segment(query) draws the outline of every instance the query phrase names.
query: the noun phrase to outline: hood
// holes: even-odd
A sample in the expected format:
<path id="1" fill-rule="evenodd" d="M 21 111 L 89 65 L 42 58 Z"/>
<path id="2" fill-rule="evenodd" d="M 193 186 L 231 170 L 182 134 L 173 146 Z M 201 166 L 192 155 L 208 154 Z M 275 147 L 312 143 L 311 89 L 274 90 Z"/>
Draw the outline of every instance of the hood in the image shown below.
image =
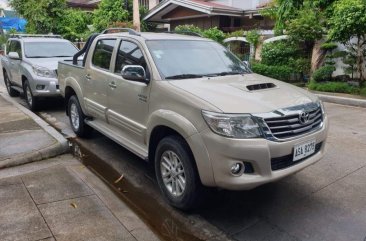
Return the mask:
<path id="1" fill-rule="evenodd" d="M 50 70 L 57 70 L 58 66 L 58 62 L 61 61 L 68 60 L 72 60 L 72 57 L 63 57 L 59 58 L 29 58 L 28 57 L 27 62 L 32 65 L 36 65 L 42 67 L 44 67 Z"/>
<path id="2" fill-rule="evenodd" d="M 207 78 L 188 79 L 178 80 L 174 80 L 168 81 L 173 85 L 198 97 L 206 101 L 215 106 L 223 112 L 228 113 L 263 113 L 287 107 L 294 106 L 316 101 L 317 97 L 302 89 L 286 83 L 270 78 L 256 74 L 247 74 L 243 76 L 239 75 Z"/>

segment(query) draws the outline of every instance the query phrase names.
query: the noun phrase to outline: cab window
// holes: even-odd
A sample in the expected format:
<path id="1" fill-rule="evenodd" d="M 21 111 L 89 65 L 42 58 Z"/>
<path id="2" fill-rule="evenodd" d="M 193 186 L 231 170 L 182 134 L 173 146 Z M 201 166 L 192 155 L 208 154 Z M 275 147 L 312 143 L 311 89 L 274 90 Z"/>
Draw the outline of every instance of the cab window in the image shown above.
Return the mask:
<path id="1" fill-rule="evenodd" d="M 123 40 L 120 45 L 118 50 L 115 69 L 115 73 L 120 73 L 125 65 L 138 65 L 142 66 L 147 72 L 147 65 L 145 59 L 141 50 L 138 46 L 138 45 L 132 42 L 126 41 Z"/>
<path id="2" fill-rule="evenodd" d="M 92 60 L 92 64 L 100 68 L 107 70 L 109 70 L 112 57 L 112 55 L 116 40 L 114 39 L 104 39 L 98 41 L 95 48 Z"/>

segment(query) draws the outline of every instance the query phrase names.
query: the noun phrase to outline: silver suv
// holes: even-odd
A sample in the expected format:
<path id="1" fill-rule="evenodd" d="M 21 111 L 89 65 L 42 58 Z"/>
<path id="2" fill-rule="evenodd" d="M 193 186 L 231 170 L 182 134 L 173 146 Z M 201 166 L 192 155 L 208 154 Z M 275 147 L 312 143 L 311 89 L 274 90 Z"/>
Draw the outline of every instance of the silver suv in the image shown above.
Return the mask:
<path id="1" fill-rule="evenodd" d="M 57 78 L 57 67 L 58 61 L 71 58 L 78 50 L 71 42 L 54 35 L 15 35 L 7 41 L 5 56 L 1 58 L 5 85 L 10 96 L 16 96 L 20 92 L 24 92 L 27 103 L 31 110 L 35 110 L 38 106 L 38 101 L 40 97 L 50 97 L 61 96 Z"/>
<path id="2" fill-rule="evenodd" d="M 72 127 L 78 136 L 85 136 L 93 128 L 104 134 L 142 158 L 154 163 L 157 181 L 163 194 L 170 204 L 181 209 L 189 209 L 197 204 L 206 187 L 216 187 L 234 190 L 247 190 L 292 174 L 320 160 L 323 156 L 328 127 L 328 119 L 321 102 L 317 97 L 302 89 L 280 81 L 252 73 L 244 64 L 222 45 L 204 38 L 173 34 L 139 33 L 129 30 L 129 33 L 102 34 L 89 39 L 83 61 L 78 61 L 76 55 L 73 62 L 59 62 L 59 77 L 60 89 L 67 102 L 67 112 Z"/>

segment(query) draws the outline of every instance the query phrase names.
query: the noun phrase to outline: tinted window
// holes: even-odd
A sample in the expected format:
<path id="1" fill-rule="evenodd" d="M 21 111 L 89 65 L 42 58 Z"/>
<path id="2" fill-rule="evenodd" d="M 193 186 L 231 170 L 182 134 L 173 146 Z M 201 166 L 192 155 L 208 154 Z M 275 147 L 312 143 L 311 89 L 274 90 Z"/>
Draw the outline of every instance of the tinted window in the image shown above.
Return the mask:
<path id="1" fill-rule="evenodd" d="M 139 65 L 143 66 L 146 71 L 146 62 L 141 50 L 136 44 L 128 41 L 122 41 L 120 46 L 118 50 L 118 55 L 117 55 L 115 71 L 116 73 L 120 73 L 124 66 L 127 65 Z"/>
<path id="2" fill-rule="evenodd" d="M 114 47 L 116 40 L 112 40 L 108 39 L 109 40 L 99 40 L 95 48 L 92 60 L 93 65 L 104 69 L 109 70 L 112 55 Z"/>
<path id="3" fill-rule="evenodd" d="M 54 41 L 56 42 L 24 42 L 24 46 L 25 56 L 28 58 L 43 58 L 64 57 L 72 57 L 79 50 L 70 42 L 65 41 L 59 42 Z"/>

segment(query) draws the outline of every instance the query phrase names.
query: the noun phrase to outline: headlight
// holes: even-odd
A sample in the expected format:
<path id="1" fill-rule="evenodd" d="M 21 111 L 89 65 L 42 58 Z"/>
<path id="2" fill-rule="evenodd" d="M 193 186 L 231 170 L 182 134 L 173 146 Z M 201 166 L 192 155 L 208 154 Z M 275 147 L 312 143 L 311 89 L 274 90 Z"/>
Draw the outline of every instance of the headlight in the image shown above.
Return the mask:
<path id="1" fill-rule="evenodd" d="M 46 68 L 38 66 L 33 66 L 33 71 L 37 76 L 49 78 L 56 78 L 56 75 L 54 71 L 52 70 L 50 70 Z"/>
<path id="2" fill-rule="evenodd" d="M 325 114 L 325 110 L 323 102 L 320 100 L 318 100 L 318 105 L 319 103 L 323 116 Z"/>
<path id="3" fill-rule="evenodd" d="M 202 110 L 202 114 L 206 122 L 212 131 L 220 135 L 227 137 L 242 139 L 253 138 L 257 138 L 262 136 L 260 128 L 258 124 L 252 116 L 248 114 L 224 114 L 206 111 Z"/>

